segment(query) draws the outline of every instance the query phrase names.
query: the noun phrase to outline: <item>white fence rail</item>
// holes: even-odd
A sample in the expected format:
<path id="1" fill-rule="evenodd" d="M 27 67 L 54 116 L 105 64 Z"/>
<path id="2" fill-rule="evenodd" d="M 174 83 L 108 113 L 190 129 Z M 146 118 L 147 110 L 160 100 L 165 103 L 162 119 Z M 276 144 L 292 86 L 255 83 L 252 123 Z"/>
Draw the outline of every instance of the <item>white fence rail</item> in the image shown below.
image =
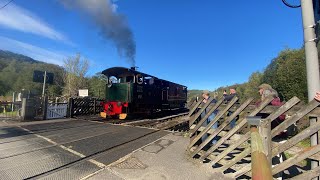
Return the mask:
<path id="1" fill-rule="evenodd" d="M 48 104 L 47 109 L 47 119 L 54 119 L 61 118 L 65 118 L 67 114 L 67 107 L 68 107 L 67 103 L 55 103 L 53 104 Z"/>

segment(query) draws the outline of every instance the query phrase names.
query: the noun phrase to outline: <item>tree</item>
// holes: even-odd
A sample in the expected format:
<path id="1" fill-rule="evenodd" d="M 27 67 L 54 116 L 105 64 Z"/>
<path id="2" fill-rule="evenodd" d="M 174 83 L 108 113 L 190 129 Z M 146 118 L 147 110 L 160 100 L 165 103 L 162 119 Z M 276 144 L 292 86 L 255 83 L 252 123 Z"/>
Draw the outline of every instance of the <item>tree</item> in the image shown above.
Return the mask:
<path id="1" fill-rule="evenodd" d="M 5 90 L 4 84 L 0 79 L 0 96 L 2 96 L 6 93 Z"/>
<path id="2" fill-rule="evenodd" d="M 97 73 L 97 74 L 90 78 L 89 81 L 89 95 L 92 96 L 101 98 L 105 98 L 106 86 L 107 81 L 106 76 L 100 73 Z"/>
<path id="3" fill-rule="evenodd" d="M 284 100 L 288 100 L 294 96 L 296 96 L 302 100 L 307 101 L 307 87 L 306 66 L 305 57 L 303 49 L 294 50 L 290 49 L 284 50 L 269 64 L 264 73 L 263 82 L 270 84 L 274 89 L 278 91 L 280 97 Z"/>
<path id="4" fill-rule="evenodd" d="M 87 88 L 88 87 L 86 77 L 85 77 L 89 67 L 89 61 L 86 59 L 81 58 L 81 56 L 78 52 L 75 56 L 67 58 L 68 59 L 64 60 L 64 64 L 63 66 L 65 70 L 64 83 L 65 83 L 64 94 L 69 97 L 78 95 L 77 94 L 79 89 Z"/>
<path id="5" fill-rule="evenodd" d="M 258 92 L 258 88 L 261 83 L 261 82 L 263 75 L 261 72 L 255 72 L 250 75 L 248 83 L 246 83 L 243 94 L 241 98 L 244 99 L 249 99 L 247 98 L 252 97 L 256 99 L 256 100 L 261 98 Z"/>

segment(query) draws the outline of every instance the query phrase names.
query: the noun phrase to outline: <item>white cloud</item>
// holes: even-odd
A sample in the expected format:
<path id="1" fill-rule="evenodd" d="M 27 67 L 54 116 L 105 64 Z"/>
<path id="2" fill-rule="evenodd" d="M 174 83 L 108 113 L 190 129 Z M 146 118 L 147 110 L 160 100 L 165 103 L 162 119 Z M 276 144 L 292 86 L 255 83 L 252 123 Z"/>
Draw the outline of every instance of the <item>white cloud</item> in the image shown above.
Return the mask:
<path id="1" fill-rule="evenodd" d="M 62 53 L 57 51 L 53 51 L 41 48 L 30 44 L 12 39 L 6 37 L 0 36 L 0 49 L 6 50 L 22 54 L 30 57 L 36 60 L 42 61 L 44 62 L 56 64 L 61 65 L 63 64 L 63 60 L 70 55 L 66 53 Z"/>
<path id="2" fill-rule="evenodd" d="M 20 31 L 34 34 L 45 37 L 50 39 L 64 42 L 68 44 L 72 44 L 63 34 L 57 31 L 52 28 L 46 23 L 36 16 L 29 11 L 18 6 L 12 3 L 11 4 L 7 6 L 3 9 L 1 9 L 0 14 L 0 26 L 3 26 L 7 28 L 14 29 Z"/>

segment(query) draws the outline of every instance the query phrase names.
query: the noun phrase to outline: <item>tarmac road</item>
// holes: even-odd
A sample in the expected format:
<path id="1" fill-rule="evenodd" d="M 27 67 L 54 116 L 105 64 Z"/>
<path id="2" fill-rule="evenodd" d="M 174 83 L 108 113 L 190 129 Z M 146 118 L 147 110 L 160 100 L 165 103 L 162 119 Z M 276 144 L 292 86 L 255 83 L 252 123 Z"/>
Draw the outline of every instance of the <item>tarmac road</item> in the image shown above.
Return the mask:
<path id="1" fill-rule="evenodd" d="M 88 175 L 103 169 L 109 164 L 115 161 L 137 149 L 146 145 L 168 134 L 168 132 L 136 127 L 115 125 L 95 122 L 76 120 L 56 120 L 52 121 L 43 121 L 28 123 L 22 123 L 10 125 L 0 125 L 0 179 L 68 179 L 81 179 Z"/>

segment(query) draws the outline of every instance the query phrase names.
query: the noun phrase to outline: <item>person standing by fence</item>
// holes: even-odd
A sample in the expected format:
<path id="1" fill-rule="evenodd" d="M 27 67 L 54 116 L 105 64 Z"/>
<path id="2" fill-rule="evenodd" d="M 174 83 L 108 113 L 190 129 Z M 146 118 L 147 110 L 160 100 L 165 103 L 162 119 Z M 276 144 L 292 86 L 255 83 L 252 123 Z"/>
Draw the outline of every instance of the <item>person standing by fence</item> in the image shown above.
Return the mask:
<path id="1" fill-rule="evenodd" d="M 278 95 L 278 92 L 272 88 L 269 84 L 264 84 L 266 83 L 259 85 L 259 92 L 261 96 L 261 101 L 262 101 L 267 97 L 272 96 L 273 98 L 273 99 L 270 103 L 270 105 L 275 106 L 279 106 L 283 105 L 283 104 L 280 99 Z M 282 123 L 285 119 L 285 114 L 281 115 L 271 123 L 271 129 L 275 128 L 277 126 Z M 280 134 L 278 135 L 280 136 L 286 136 L 286 133 L 284 132 Z M 263 115 L 265 114 L 262 114 L 262 118 L 266 118 L 269 114 Z"/>
<path id="2" fill-rule="evenodd" d="M 229 102 L 236 96 L 238 96 L 236 91 L 235 88 L 230 88 L 229 91 L 229 95 L 225 92 L 227 91 L 224 91 L 223 96 L 224 96 L 224 100 L 228 103 Z M 239 118 L 239 116 L 238 116 L 230 122 L 230 128 L 232 129 L 234 126 L 235 128 L 236 122 Z M 227 116 L 229 116 L 233 113 L 230 111 L 229 110 Z"/>
<path id="3" fill-rule="evenodd" d="M 214 118 L 218 111 L 216 109 L 201 126 L 206 127 Z M 210 97 L 209 91 L 208 90 L 204 90 L 202 94 L 203 99 L 203 103 L 207 103 Z M 202 112 L 201 117 L 201 119 L 205 117 L 205 115 L 209 112 L 210 108 L 210 106 L 209 106 Z M 213 129 L 217 129 L 218 125 L 217 121 L 216 124 L 215 122 L 211 128 Z M 206 133 L 201 139 L 203 143 L 208 136 Z M 215 144 L 216 143 L 218 139 L 216 138 L 215 138 L 212 140 L 212 144 Z M 210 102 L 213 104 L 215 104 L 217 102 L 215 99 Z"/>
<path id="4" fill-rule="evenodd" d="M 273 89 L 271 85 L 267 84 L 264 83 L 259 86 L 259 91 L 258 91 L 261 96 L 261 102 L 266 98 L 271 96 L 274 98 L 273 99 L 270 103 L 270 105 L 275 106 L 280 106 L 283 104 L 280 99 L 277 91 Z M 284 153 L 281 153 L 272 158 L 272 166 L 274 166 L 283 162 L 285 156 Z M 281 144 L 281 143 L 285 143 L 287 140 L 287 133 L 285 132 L 281 132 L 281 133 L 274 137 L 273 140 L 276 141 Z M 278 117 L 271 122 L 271 129 L 275 128 L 277 126 L 282 123 L 285 119 L 285 115 L 283 114 Z M 263 119 L 269 116 L 269 114 L 262 113 L 258 113 L 257 116 L 261 116 Z M 282 175 L 282 172 L 277 174 L 274 177 L 277 179 L 282 179 L 283 173 Z M 256 104 L 259 105 L 260 102 Z"/>

